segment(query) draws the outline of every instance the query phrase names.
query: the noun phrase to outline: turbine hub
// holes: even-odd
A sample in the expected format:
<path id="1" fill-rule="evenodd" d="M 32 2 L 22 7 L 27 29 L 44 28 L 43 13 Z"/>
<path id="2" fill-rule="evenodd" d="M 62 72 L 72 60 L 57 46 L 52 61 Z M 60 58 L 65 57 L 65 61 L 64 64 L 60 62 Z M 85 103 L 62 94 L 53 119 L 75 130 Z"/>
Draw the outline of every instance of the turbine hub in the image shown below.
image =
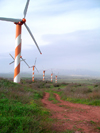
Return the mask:
<path id="1" fill-rule="evenodd" d="M 26 19 L 24 17 L 22 20 L 22 23 L 25 23 L 26 21 Z"/>

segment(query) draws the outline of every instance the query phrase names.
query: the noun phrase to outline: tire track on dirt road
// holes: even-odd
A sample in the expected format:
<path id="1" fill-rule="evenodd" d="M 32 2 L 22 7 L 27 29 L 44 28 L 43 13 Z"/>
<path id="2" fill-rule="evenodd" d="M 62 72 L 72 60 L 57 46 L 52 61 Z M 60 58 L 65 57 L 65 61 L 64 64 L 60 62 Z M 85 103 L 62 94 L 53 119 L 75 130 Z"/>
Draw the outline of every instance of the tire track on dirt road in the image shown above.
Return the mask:
<path id="1" fill-rule="evenodd" d="M 54 129 L 59 131 L 63 131 L 67 129 L 77 131 L 79 130 L 84 132 L 85 133 L 98 133 L 99 131 L 98 129 L 97 131 L 97 126 L 100 127 L 100 107 L 96 107 L 85 105 L 80 104 L 76 104 L 61 100 L 58 94 L 54 94 L 57 100 L 61 102 L 60 103 L 54 104 L 50 101 L 48 101 L 49 95 L 49 93 L 45 93 L 45 95 L 43 99 L 42 98 L 42 102 L 45 106 L 47 108 L 51 111 L 52 117 L 52 118 L 57 119 L 56 123 L 54 123 Z"/>

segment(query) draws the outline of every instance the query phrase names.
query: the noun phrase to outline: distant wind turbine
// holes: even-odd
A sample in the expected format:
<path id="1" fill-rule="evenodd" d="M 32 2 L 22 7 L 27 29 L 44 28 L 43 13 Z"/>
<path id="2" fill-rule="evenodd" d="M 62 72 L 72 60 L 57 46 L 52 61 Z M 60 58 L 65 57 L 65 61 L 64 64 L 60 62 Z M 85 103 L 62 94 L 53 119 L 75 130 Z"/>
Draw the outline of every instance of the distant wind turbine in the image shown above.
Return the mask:
<path id="1" fill-rule="evenodd" d="M 55 83 L 57 83 L 57 80 L 58 76 L 57 75 L 59 75 L 59 71 L 58 74 L 55 76 Z"/>
<path id="2" fill-rule="evenodd" d="M 55 74 L 54 73 L 55 77 L 55 83 L 57 83 L 57 77 L 59 77 Z M 59 71 L 58 74 L 59 76 Z"/>
<path id="3" fill-rule="evenodd" d="M 14 22 L 15 25 L 16 23 L 16 33 L 15 48 L 15 57 L 14 72 L 14 82 L 19 83 L 20 83 L 20 62 L 21 48 L 21 28 L 23 24 L 24 24 L 29 33 L 38 49 L 40 53 L 41 54 L 42 54 L 36 41 L 35 40 L 35 39 L 32 33 L 29 28 L 26 24 L 26 19 L 25 18 L 26 16 L 29 3 L 30 0 L 27 0 L 26 5 L 24 11 L 24 18 L 23 19 L 19 19 L 9 18 L 0 17 L 0 20 L 4 21 L 13 22 Z"/>
<path id="4" fill-rule="evenodd" d="M 43 70 L 43 82 L 45 78 L 45 71 L 47 70 Z"/>
<path id="5" fill-rule="evenodd" d="M 51 73 L 52 71 L 51 76 L 51 81 L 52 83 L 53 72 L 51 68 Z"/>
<path id="6" fill-rule="evenodd" d="M 52 81 L 53 73 L 51 73 L 51 83 Z"/>
<path id="7" fill-rule="evenodd" d="M 39 72 L 37 68 L 36 67 L 36 62 L 37 58 L 36 57 L 34 65 L 29 68 L 33 68 L 32 76 L 32 80 L 34 83 L 34 71 L 36 68 L 37 72 Z"/>
<path id="8" fill-rule="evenodd" d="M 55 77 L 55 83 L 57 83 L 57 74 Z"/>
<path id="9" fill-rule="evenodd" d="M 50 69 L 46 69 L 48 70 L 43 70 L 43 82 L 45 79 L 45 72 Z"/>

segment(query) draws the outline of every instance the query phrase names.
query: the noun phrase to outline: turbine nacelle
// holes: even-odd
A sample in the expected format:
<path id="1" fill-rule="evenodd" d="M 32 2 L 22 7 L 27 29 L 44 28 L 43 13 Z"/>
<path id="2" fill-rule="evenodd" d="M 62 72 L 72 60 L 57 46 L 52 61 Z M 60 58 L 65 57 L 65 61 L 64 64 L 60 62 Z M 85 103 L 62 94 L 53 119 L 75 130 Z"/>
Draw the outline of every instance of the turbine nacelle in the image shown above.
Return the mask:
<path id="1" fill-rule="evenodd" d="M 35 67 L 35 65 L 34 65 L 29 68 Z"/>
<path id="2" fill-rule="evenodd" d="M 30 67 L 30 68 L 34 67 L 37 71 L 39 73 L 38 69 L 36 67 L 36 62 L 37 58 L 36 57 L 34 65 Z"/>
<path id="3" fill-rule="evenodd" d="M 16 22 L 13 23 L 16 24 L 23 25 L 26 21 L 25 17 L 24 19 L 23 17 L 22 21 Z"/>

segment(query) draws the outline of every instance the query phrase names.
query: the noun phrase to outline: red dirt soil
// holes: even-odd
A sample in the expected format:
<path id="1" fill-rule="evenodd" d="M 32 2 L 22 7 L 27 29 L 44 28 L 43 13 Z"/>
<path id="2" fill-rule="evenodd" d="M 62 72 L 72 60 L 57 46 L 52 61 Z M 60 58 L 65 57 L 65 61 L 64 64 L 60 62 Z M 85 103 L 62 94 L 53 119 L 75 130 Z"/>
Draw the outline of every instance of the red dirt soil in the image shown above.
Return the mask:
<path id="1" fill-rule="evenodd" d="M 53 126 L 54 130 L 59 131 L 57 132 L 67 130 L 73 130 L 77 133 L 100 133 L 100 130 L 99 131 L 98 127 L 100 128 L 100 107 L 95 106 L 91 106 L 80 104 L 76 104 L 61 100 L 58 94 L 54 94 L 56 99 L 60 102 L 56 104 L 54 104 L 50 101 L 48 101 L 49 95 L 49 93 L 45 93 L 45 95 L 43 99 L 42 98 L 42 103 L 44 104 L 47 109 L 49 109 L 52 115 L 52 117 L 55 121 L 56 118 L 56 121 Z"/>

